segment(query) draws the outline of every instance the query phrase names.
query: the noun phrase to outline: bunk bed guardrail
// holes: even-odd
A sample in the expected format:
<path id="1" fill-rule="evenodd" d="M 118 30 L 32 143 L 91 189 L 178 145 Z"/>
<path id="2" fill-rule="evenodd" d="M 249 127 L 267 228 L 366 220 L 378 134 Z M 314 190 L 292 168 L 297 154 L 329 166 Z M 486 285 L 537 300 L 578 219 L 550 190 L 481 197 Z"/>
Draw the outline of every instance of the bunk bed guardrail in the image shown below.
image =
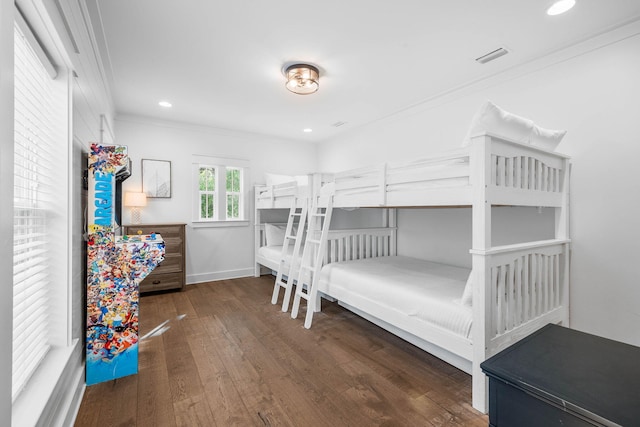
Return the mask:
<path id="1" fill-rule="evenodd" d="M 474 255 L 482 256 L 486 267 L 485 296 L 489 298 L 484 311 L 486 315 L 486 328 L 489 354 L 495 354 L 544 325 L 548 323 L 557 323 L 568 320 L 568 255 L 570 240 L 550 240 L 501 246 L 497 246 L 485 251 L 473 250 L 469 251 Z M 475 283 L 482 279 L 476 275 L 474 279 Z M 474 301 L 481 297 L 476 291 Z"/>
<path id="2" fill-rule="evenodd" d="M 395 255 L 395 246 L 393 242 L 397 227 L 369 227 L 371 228 L 347 229 L 337 229 L 328 231 L 327 245 L 323 265 L 334 262 L 346 261 L 369 258 Z M 266 244 L 265 228 L 264 224 L 256 224 L 258 248 Z M 274 223 L 274 225 L 287 225 L 284 223 Z"/>
<path id="3" fill-rule="evenodd" d="M 543 206 L 559 207 L 563 205 L 564 184 L 563 179 L 568 157 L 533 146 L 510 141 L 487 133 L 475 137 L 471 146 L 415 161 L 395 164 L 382 164 L 336 173 L 333 182 L 325 186 L 321 192 L 321 203 L 330 195 L 334 195 L 334 207 L 357 206 L 411 206 L 412 197 L 415 206 L 426 205 L 472 205 L 473 169 L 479 167 L 490 167 L 486 193 L 489 201 L 496 205 Z M 485 144 L 484 158 L 474 158 L 472 144 Z"/>
<path id="4" fill-rule="evenodd" d="M 306 183 L 302 184 L 295 179 L 305 176 L 291 177 L 292 181 L 269 185 L 255 185 L 255 209 L 290 208 L 293 197 L 304 198 L 309 198 L 318 194 L 322 185 L 333 180 L 333 174 L 319 173 L 312 173 L 306 175 Z"/>
<path id="5" fill-rule="evenodd" d="M 392 239 L 396 230 L 396 227 L 382 227 L 378 228 L 371 228 L 340 230 L 329 230 L 328 235 L 327 250 L 324 264 L 361 259 L 394 255 L 392 252 L 393 248 Z"/>
<path id="6" fill-rule="evenodd" d="M 547 151 L 537 147 L 513 142 L 489 135 L 482 135 L 490 138 L 490 150 L 486 150 L 490 156 L 490 180 L 487 187 L 487 195 L 493 204 L 515 204 L 521 206 L 537 206 L 562 207 L 564 203 L 565 185 L 564 179 L 569 157 L 559 153 Z"/>

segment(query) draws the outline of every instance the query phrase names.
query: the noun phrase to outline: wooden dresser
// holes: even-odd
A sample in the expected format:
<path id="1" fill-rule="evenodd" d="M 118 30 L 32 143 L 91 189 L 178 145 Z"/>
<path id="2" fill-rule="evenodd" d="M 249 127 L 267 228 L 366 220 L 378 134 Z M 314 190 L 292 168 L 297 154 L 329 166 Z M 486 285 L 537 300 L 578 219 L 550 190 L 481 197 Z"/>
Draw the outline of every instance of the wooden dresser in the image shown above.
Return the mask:
<path id="1" fill-rule="evenodd" d="M 165 258 L 159 266 L 140 283 L 140 293 L 162 290 L 175 289 L 183 289 L 186 281 L 185 255 L 186 251 L 185 238 L 185 224 L 181 223 L 169 223 L 167 224 L 149 224 L 125 225 L 122 233 L 130 235 L 144 234 L 156 233 L 161 235 L 165 242 Z"/>

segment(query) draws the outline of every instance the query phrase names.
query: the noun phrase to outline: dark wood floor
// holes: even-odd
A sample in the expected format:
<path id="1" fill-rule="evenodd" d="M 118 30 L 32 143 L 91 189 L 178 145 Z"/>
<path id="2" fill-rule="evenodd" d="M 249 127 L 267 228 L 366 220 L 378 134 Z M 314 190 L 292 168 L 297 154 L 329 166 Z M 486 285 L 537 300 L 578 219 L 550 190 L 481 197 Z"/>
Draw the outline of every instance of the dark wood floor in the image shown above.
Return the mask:
<path id="1" fill-rule="evenodd" d="M 488 418 L 471 408 L 471 380 L 469 376 L 334 304 L 323 302 L 323 312 L 315 316 L 311 330 L 302 328 L 303 314 L 295 321 L 270 303 L 273 281 L 272 275 L 259 278 L 236 279 L 188 286 L 186 291 L 143 296 L 140 305 L 140 336 L 168 319 L 170 328 L 161 335 L 142 340 L 140 344 L 139 374 L 86 388 L 75 426 L 378 426 L 488 426 Z"/>

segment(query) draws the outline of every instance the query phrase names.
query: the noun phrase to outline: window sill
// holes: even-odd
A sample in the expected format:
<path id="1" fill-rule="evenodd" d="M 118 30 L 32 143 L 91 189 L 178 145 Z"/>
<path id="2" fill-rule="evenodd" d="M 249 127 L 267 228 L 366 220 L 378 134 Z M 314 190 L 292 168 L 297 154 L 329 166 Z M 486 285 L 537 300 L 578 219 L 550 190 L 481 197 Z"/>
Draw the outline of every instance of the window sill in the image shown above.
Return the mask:
<path id="1" fill-rule="evenodd" d="M 79 340 L 75 339 L 73 344 L 67 347 L 52 347 L 47 354 L 33 375 L 28 381 L 25 387 L 13 403 L 12 408 L 12 426 L 18 426 L 37 425 L 43 415 L 49 401 L 53 396 L 55 388 L 58 383 L 73 352 L 79 346 Z"/>
<path id="2" fill-rule="evenodd" d="M 231 221 L 192 221 L 191 223 L 193 228 L 207 228 L 240 227 L 244 227 L 249 226 L 250 220 L 233 220 Z"/>

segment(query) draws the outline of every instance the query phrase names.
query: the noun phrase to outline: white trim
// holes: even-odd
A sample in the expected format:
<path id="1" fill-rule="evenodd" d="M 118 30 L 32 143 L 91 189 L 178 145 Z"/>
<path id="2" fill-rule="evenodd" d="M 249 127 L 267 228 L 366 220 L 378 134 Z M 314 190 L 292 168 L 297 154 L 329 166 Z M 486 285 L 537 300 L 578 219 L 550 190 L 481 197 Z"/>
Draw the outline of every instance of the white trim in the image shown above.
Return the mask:
<path id="1" fill-rule="evenodd" d="M 68 347 L 57 347 L 51 349 L 42 363 L 30 379 L 25 387 L 17 397 L 13 404 L 12 411 L 12 427 L 37 426 L 42 420 L 56 418 L 56 409 L 70 411 L 72 407 L 64 405 L 56 405 L 52 408 L 48 406 L 54 398 L 54 393 L 58 387 L 59 382 L 69 378 L 65 373 L 68 362 L 73 359 L 73 353 L 81 351 L 81 340 L 75 339 L 73 345 Z M 77 388 L 61 386 L 62 390 L 57 390 L 59 393 L 68 392 L 66 397 L 62 396 L 61 401 L 73 403 L 73 396 L 77 395 Z M 74 376 L 74 384 L 77 384 L 79 371 L 80 383 L 84 387 L 84 365 L 80 364 Z"/>
<path id="2" fill-rule="evenodd" d="M 250 175 L 250 161 L 243 159 L 216 157 L 203 155 L 193 154 L 191 162 L 192 178 L 191 187 L 192 185 L 192 203 L 191 223 L 195 228 L 206 227 L 215 227 L 242 226 L 249 225 L 250 218 L 249 207 L 249 197 L 250 187 L 246 182 Z M 213 218 L 204 220 L 200 218 L 200 192 L 198 187 L 199 179 L 199 171 L 201 167 L 210 167 L 215 168 L 215 187 L 216 207 Z M 226 219 L 226 174 L 227 168 L 239 169 L 241 174 L 240 209 L 242 213 L 242 219 Z"/>
<path id="3" fill-rule="evenodd" d="M 245 159 L 216 157 L 206 155 L 192 154 L 192 163 L 196 163 L 201 165 L 220 166 L 224 166 L 242 168 L 249 168 L 250 164 L 250 161 Z"/>
<path id="4" fill-rule="evenodd" d="M 191 223 L 192 228 L 210 228 L 233 227 L 242 227 L 251 225 L 249 220 L 226 220 L 196 221 L 192 220 Z"/>
<path id="5" fill-rule="evenodd" d="M 214 281 L 224 280 L 247 277 L 254 277 L 254 268 L 245 268 L 243 269 L 231 270 L 215 272 L 203 273 L 187 275 L 187 283 L 188 285 Z"/>
<path id="6" fill-rule="evenodd" d="M 55 65 L 44 48 L 39 41 L 27 23 L 18 6 L 16 5 L 14 17 L 16 23 L 41 63 L 53 81 L 58 77 L 57 69 Z"/>

